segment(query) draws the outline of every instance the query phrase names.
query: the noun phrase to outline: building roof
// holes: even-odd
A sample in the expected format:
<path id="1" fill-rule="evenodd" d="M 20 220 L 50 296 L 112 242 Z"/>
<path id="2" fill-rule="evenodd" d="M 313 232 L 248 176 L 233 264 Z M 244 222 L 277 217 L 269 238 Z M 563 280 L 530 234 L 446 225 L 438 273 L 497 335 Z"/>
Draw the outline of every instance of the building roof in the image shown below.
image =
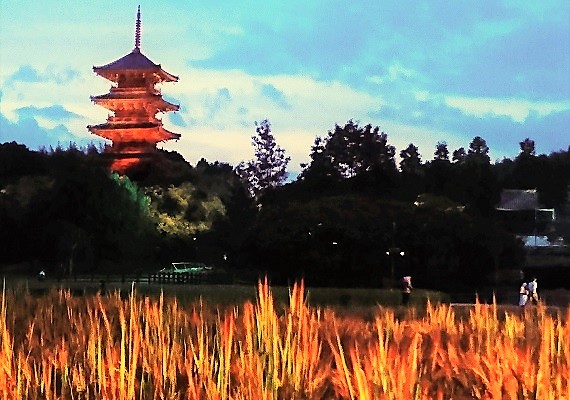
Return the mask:
<path id="1" fill-rule="evenodd" d="M 129 96 L 129 93 L 123 93 L 119 94 L 113 93 L 104 94 L 95 96 L 91 96 L 91 100 L 95 103 L 103 106 L 114 111 L 114 105 L 118 103 L 120 104 L 131 103 L 137 103 L 144 101 L 145 105 L 155 104 L 157 111 L 179 111 L 179 105 L 173 104 L 162 98 L 162 96 L 158 94 L 151 94 L 142 98 Z M 105 105 L 109 104 L 109 106 Z"/>
<path id="2" fill-rule="evenodd" d="M 160 142 L 173 139 L 178 139 L 182 136 L 177 133 L 170 132 L 163 127 L 161 123 L 151 122 L 146 123 L 120 124 L 122 125 L 106 123 L 95 125 L 88 125 L 88 129 L 94 134 L 113 141 L 113 142 L 136 141 L 152 143 Z"/>
<path id="3" fill-rule="evenodd" d="M 160 65 L 154 63 L 139 51 L 141 50 L 137 48 L 133 48 L 132 52 L 112 62 L 102 66 L 97 67 L 93 67 L 95 71 L 100 70 L 112 70 L 116 71 L 121 70 L 152 70 L 161 69 Z"/>
<path id="4" fill-rule="evenodd" d="M 501 198 L 498 206 L 497 207 L 498 210 L 514 211 L 525 210 L 534 210 L 540 208 L 540 205 L 538 199 L 538 194 L 536 189 L 530 190 L 524 190 L 504 189 L 501 194 Z"/>
<path id="5" fill-rule="evenodd" d="M 132 52 L 112 62 L 102 66 L 94 66 L 93 71 L 97 74 L 115 82 L 117 73 L 127 71 L 138 71 L 142 72 L 149 71 L 156 73 L 160 80 L 165 81 L 178 81 L 178 77 L 167 72 L 162 69 L 160 64 L 155 64 L 135 47 Z"/>
<path id="6" fill-rule="evenodd" d="M 140 51 L 140 30 L 141 26 L 140 13 L 140 6 L 139 4 L 137 15 L 135 34 L 135 47 L 130 53 L 114 61 L 102 66 L 94 66 L 92 71 L 112 81 L 117 81 L 117 72 L 130 71 L 151 71 L 156 73 L 158 80 L 167 81 L 178 81 L 178 77 L 168 73 L 162 69 L 160 64 L 155 64 Z"/>

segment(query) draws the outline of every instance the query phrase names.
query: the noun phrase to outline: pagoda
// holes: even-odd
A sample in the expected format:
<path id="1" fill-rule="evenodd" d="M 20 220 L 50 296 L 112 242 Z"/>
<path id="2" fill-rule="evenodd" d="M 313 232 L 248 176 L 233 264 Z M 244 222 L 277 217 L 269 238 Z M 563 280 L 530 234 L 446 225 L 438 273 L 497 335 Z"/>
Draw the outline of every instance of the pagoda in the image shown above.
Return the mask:
<path id="1" fill-rule="evenodd" d="M 103 66 L 93 67 L 94 72 L 112 82 L 109 93 L 91 97 L 91 101 L 113 112 L 109 115 L 106 123 L 87 126 L 91 133 L 112 141 L 112 145 L 106 147 L 105 153 L 111 158 L 111 170 L 123 174 L 126 169 L 138 164 L 144 159 L 150 159 L 157 151 L 157 143 L 173 139 L 178 139 L 181 135 L 169 131 L 163 128 L 162 121 L 155 116 L 160 112 L 178 111 L 180 107 L 163 99 L 160 91 L 155 85 L 164 82 L 177 82 L 179 78 L 163 70 L 160 65 L 154 63 L 140 52 L 141 22 L 139 5 L 137 13 L 135 32 L 135 47 L 130 53 L 119 59 Z"/>

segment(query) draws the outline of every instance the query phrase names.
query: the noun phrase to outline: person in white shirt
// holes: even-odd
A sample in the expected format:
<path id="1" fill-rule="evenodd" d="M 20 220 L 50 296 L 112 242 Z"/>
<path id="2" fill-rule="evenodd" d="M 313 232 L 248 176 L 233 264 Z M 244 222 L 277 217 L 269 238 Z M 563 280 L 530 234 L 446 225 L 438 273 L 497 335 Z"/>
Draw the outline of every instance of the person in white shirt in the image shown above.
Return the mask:
<path id="1" fill-rule="evenodd" d="M 537 282 L 537 278 L 535 276 L 532 281 L 531 281 L 527 284 L 528 294 L 528 298 L 533 304 L 537 304 L 538 302 Z"/>

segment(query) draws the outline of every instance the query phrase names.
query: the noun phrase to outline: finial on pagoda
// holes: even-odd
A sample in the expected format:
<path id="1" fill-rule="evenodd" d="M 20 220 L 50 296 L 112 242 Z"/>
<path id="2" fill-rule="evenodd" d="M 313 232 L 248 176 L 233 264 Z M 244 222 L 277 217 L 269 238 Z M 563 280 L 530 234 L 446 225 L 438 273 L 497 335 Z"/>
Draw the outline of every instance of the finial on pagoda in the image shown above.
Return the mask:
<path id="1" fill-rule="evenodd" d="M 140 4 L 138 7 L 136 24 L 135 39 L 135 50 L 139 50 L 140 48 L 140 42 L 141 28 L 140 9 Z"/>

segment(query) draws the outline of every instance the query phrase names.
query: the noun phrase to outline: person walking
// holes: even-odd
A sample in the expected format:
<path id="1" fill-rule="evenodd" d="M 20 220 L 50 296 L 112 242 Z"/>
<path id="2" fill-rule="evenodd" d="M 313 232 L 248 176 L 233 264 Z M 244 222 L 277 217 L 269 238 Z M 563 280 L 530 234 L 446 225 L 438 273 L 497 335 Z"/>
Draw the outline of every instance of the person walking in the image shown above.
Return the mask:
<path id="1" fill-rule="evenodd" d="M 537 279 L 538 278 L 534 277 L 533 278 L 527 285 L 528 295 L 528 300 L 533 304 L 538 304 L 538 300 L 539 300 L 538 296 L 537 285 Z"/>
<path id="2" fill-rule="evenodd" d="M 527 289 L 528 284 L 525 282 L 523 282 L 519 290 L 519 306 L 523 307 L 526 305 L 528 298 L 528 287 Z"/>
<path id="3" fill-rule="evenodd" d="M 409 302 L 411 293 L 413 288 L 412 285 L 411 280 L 411 276 L 404 276 L 402 279 L 402 305 L 408 306 Z"/>

